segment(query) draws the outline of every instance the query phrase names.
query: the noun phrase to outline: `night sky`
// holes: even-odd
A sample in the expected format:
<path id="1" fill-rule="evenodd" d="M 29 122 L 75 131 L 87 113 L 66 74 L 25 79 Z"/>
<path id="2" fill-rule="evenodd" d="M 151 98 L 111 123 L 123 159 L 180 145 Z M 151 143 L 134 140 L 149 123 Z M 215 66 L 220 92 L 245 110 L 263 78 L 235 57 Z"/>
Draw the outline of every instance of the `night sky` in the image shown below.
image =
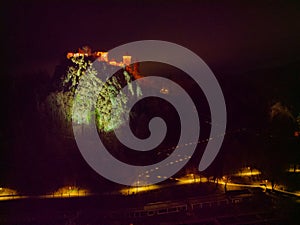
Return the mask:
<path id="1" fill-rule="evenodd" d="M 282 101 L 290 106 L 294 113 L 300 111 L 298 88 L 300 84 L 299 72 L 300 52 L 300 4 L 295 1 L 254 1 L 248 2 L 232 1 L 220 3 L 216 1 L 180 1 L 167 1 L 163 2 L 153 1 L 67 1 L 63 2 L 55 1 L 10 1 L 10 3 L 1 3 L 2 57 L 1 88 L 3 92 L 0 99 L 4 106 L 0 133 L 1 143 L 0 174 L 21 179 L 24 174 L 39 170 L 38 164 L 31 170 L 31 157 L 35 157 L 35 153 L 30 153 L 32 145 L 39 150 L 39 144 L 32 144 L 37 137 L 33 136 L 40 131 L 27 125 L 37 123 L 35 115 L 31 113 L 35 107 L 32 92 L 36 87 L 30 75 L 40 73 L 42 77 L 33 78 L 42 80 L 53 76 L 56 67 L 65 57 L 67 52 L 74 51 L 85 45 L 91 46 L 92 51 L 106 51 L 123 44 L 134 41 L 152 39 L 173 42 L 191 50 L 200 56 L 214 72 L 223 90 L 228 109 L 229 129 L 245 127 L 259 128 L 268 116 L 268 107 L 277 101 Z M 29 138 L 19 138 L 19 127 L 27 126 Z M 29 147 L 22 149 L 19 140 L 25 140 Z M 34 173 L 28 182 L 35 183 Z M 23 170 L 23 175 L 18 175 L 16 171 Z M 25 160 L 27 165 L 18 167 Z"/>
<path id="2" fill-rule="evenodd" d="M 73 51 L 84 45 L 88 45 L 95 50 L 107 50 L 128 42 L 147 39 L 153 39 L 169 41 L 185 46 L 195 52 L 201 57 L 212 67 L 216 66 L 233 71 L 246 70 L 288 62 L 299 58 L 300 39 L 300 6 L 294 1 L 289 2 L 265 1 L 255 1 L 250 4 L 229 1 L 221 3 L 206 1 L 197 4 L 195 1 L 175 2 L 168 1 L 163 3 L 146 1 L 113 1 L 109 3 L 104 1 L 67 1 L 62 3 L 58 1 L 42 3 L 37 1 L 20 1 L 5 5 L 2 9 L 1 17 L 4 22 L 4 35 L 6 52 L 12 64 L 12 69 L 21 71 L 45 68 L 51 73 L 59 60 L 67 51 Z"/>

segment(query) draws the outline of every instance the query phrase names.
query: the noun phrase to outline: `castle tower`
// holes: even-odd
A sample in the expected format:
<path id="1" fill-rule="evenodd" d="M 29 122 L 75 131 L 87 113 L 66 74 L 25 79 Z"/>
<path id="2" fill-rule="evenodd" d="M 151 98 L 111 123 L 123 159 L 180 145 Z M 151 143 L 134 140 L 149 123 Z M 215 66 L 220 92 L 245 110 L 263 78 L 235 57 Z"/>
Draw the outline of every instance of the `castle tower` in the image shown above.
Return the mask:
<path id="1" fill-rule="evenodd" d="M 123 57 L 123 64 L 127 66 L 129 66 L 131 63 L 131 56 L 126 55 L 124 56 Z"/>

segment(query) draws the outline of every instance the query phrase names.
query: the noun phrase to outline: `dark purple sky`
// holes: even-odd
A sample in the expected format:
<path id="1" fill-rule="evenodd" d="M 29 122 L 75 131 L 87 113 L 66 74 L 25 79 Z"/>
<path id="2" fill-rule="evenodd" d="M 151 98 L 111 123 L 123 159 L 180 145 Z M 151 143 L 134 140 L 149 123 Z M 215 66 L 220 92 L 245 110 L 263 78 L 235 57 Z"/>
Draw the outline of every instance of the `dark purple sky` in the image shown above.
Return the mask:
<path id="1" fill-rule="evenodd" d="M 43 3 L 37 1 L 26 3 L 22 1 L 5 6 L 2 14 L 5 27 L 6 50 L 12 64 L 12 69 L 34 71 L 44 67 L 51 73 L 59 60 L 64 56 L 65 52 L 74 50 L 84 45 L 89 45 L 95 50 L 108 50 L 119 45 L 132 41 L 147 39 L 158 39 L 177 43 L 186 47 L 195 52 L 211 66 L 215 66 L 233 71 L 247 70 L 264 66 L 275 65 L 292 61 L 299 57 L 300 43 L 300 5 L 295 1 L 287 3 L 280 3 L 273 1 L 257 2 L 249 4 L 235 2 L 219 3 L 209 1 L 200 3 L 189 1 L 185 3 L 167 2 L 163 3 L 146 1 L 115 1 L 111 3 L 100 1 L 78 1 L 74 2 L 68 1 L 61 3 L 59 1 Z"/>

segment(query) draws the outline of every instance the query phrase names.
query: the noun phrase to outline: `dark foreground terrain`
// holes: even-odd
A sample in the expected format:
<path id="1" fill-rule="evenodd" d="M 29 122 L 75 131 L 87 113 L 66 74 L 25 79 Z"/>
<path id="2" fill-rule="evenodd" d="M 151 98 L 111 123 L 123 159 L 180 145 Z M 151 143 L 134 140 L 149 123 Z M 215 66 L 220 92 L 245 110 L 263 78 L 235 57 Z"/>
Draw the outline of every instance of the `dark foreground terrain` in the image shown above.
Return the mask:
<path id="1" fill-rule="evenodd" d="M 123 224 L 146 225 L 184 225 L 182 224 L 191 225 L 220 225 L 247 224 L 258 225 L 299 224 L 300 218 L 297 214 L 300 210 L 298 200 L 291 197 L 269 192 L 264 192 L 260 189 L 248 189 L 224 193 L 219 189 L 212 190 L 198 184 L 185 187 L 174 187 L 174 188 L 124 196 L 120 195 L 97 195 L 74 198 L 34 198 L 18 199 L 0 202 L 0 224 L 7 225 L 41 225 L 88 225 L 119 225 Z"/>

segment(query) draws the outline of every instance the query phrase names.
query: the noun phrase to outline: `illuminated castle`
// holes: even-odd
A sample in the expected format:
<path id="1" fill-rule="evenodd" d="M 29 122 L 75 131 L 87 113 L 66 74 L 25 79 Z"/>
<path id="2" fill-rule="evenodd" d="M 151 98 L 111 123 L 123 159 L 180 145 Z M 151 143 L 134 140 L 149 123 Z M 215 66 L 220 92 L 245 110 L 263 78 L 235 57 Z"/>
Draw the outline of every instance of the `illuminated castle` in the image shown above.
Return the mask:
<path id="1" fill-rule="evenodd" d="M 132 62 L 132 56 L 128 55 L 124 55 L 122 58 L 124 59 L 120 62 L 118 62 L 114 59 L 109 59 L 108 54 L 108 52 L 102 52 L 100 51 L 92 52 L 90 47 L 86 46 L 83 47 L 78 49 L 78 52 L 74 53 L 72 52 L 68 52 L 66 56 L 68 60 L 74 57 L 78 57 L 82 56 L 87 57 L 91 57 L 101 62 L 107 63 L 108 64 L 112 66 L 116 66 L 122 68 L 123 68 L 135 78 L 133 79 L 138 79 L 144 77 L 140 74 L 139 69 L 139 63 L 137 62 Z M 159 87 L 162 94 L 169 94 L 169 88 L 168 88 L 163 85 L 162 87 Z"/>
<path id="2" fill-rule="evenodd" d="M 116 66 L 125 68 L 129 73 L 133 75 L 135 79 L 142 77 L 139 72 L 139 64 L 137 63 L 132 63 L 132 57 L 128 55 L 124 55 L 123 57 L 123 61 L 119 62 L 113 59 L 109 59 L 108 54 L 108 52 L 99 52 L 101 51 L 92 52 L 90 47 L 89 49 L 88 45 L 78 49 L 78 52 L 74 53 L 72 52 L 68 52 L 66 56 L 69 59 L 76 57 L 84 56 L 89 57 L 93 57 L 102 62 L 106 62 L 108 64 L 112 66 Z"/>

